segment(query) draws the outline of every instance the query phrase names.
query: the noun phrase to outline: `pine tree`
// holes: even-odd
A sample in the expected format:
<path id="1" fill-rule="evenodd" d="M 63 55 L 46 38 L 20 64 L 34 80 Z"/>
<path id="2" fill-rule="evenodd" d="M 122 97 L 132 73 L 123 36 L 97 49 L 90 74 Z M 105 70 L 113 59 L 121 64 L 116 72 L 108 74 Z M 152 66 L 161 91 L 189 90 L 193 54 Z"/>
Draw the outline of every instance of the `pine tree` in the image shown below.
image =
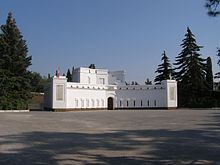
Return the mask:
<path id="1" fill-rule="evenodd" d="M 96 69 L 95 64 L 90 64 L 89 68 L 92 69 Z"/>
<path id="2" fill-rule="evenodd" d="M 11 11 L 8 15 L 5 25 L 1 25 L 0 44 L 0 75 L 1 73 L 0 82 L 0 90 L 1 88 L 0 97 L 0 108 L 5 109 L 22 109 L 27 108 L 27 104 L 30 97 L 31 96 L 30 92 L 31 86 L 30 88 L 29 72 L 27 69 L 31 64 L 31 56 L 28 56 L 28 49 L 26 43 L 17 26 L 15 20 L 12 16 Z"/>
<path id="3" fill-rule="evenodd" d="M 152 85 L 152 80 L 151 82 L 149 78 L 147 78 L 145 82 L 145 85 Z"/>
<path id="4" fill-rule="evenodd" d="M 206 2 L 205 6 L 208 10 L 208 15 L 211 16 L 215 17 L 220 14 L 220 12 L 218 8 L 220 3 L 220 0 L 206 0 Z"/>
<path id="5" fill-rule="evenodd" d="M 158 69 L 154 72 L 160 74 L 158 75 L 157 75 L 154 81 L 157 82 L 162 82 L 160 81 L 165 80 L 170 79 L 170 78 L 172 74 L 171 63 L 170 65 L 169 58 L 167 56 L 165 50 L 162 55 L 162 56 L 161 60 L 163 61 L 162 64 L 158 65 Z"/>
<path id="6" fill-rule="evenodd" d="M 210 57 L 207 58 L 206 74 L 206 79 L 208 87 L 208 88 L 211 92 L 213 89 L 213 77 L 212 66 L 212 62 Z"/>
<path id="7" fill-rule="evenodd" d="M 217 55 L 219 59 L 217 63 L 220 67 L 220 48 L 218 48 L 217 53 Z M 218 72 L 216 73 L 214 78 L 220 78 L 220 72 Z"/>
<path id="8" fill-rule="evenodd" d="M 175 69 L 175 77 L 178 82 L 179 94 L 179 102 L 181 106 L 197 106 L 198 100 L 198 99 L 201 95 L 206 89 L 206 82 L 205 78 L 206 70 L 206 66 L 204 63 L 205 59 L 201 58 L 201 54 L 199 54 L 200 48 L 202 48 L 202 46 L 198 46 L 196 43 L 196 38 L 195 40 L 194 36 L 189 28 L 187 28 L 187 34 L 186 32 L 185 37 L 182 41 L 184 42 L 181 45 L 182 49 L 181 53 L 176 57 L 176 63 L 173 64 L 177 66 Z"/>
<path id="9" fill-rule="evenodd" d="M 71 75 L 70 70 L 69 68 L 66 75 L 67 78 L 67 82 L 71 82 L 72 80 L 72 73 Z"/>

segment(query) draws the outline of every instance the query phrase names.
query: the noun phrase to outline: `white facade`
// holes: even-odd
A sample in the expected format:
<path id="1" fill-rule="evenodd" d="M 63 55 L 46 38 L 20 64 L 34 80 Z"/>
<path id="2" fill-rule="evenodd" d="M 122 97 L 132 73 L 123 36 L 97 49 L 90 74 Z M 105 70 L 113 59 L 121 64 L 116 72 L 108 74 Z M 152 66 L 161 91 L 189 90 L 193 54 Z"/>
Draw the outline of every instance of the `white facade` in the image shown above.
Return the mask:
<path id="1" fill-rule="evenodd" d="M 73 82 L 67 82 L 67 78 L 62 76 L 58 77 L 54 77 L 50 85 L 45 88 L 45 108 L 55 110 L 63 110 L 86 109 L 132 109 L 136 108 L 140 109 L 145 108 L 145 109 L 156 108 L 177 108 L 177 84 L 175 80 L 166 80 L 162 81 L 160 85 L 125 85 L 125 78 L 123 71 L 108 72 L 108 70 L 102 69 L 81 68 L 74 69 L 73 76 Z"/>

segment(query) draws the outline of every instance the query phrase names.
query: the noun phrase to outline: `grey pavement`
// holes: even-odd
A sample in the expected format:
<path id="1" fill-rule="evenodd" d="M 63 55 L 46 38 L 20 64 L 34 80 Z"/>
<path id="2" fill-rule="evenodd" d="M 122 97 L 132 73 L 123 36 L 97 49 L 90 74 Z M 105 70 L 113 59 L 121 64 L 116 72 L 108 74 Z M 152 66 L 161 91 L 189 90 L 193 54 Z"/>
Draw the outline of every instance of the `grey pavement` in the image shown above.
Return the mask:
<path id="1" fill-rule="evenodd" d="M 220 110 L 132 110 L 110 111 L 104 110 L 102 111 L 70 112 L 37 112 L 15 113 L 0 113 L 0 165 L 92 165 L 96 164 L 101 165 L 157 165 L 162 164 L 169 165 L 173 164 L 188 165 L 205 165 L 209 164 L 214 165 L 220 164 Z"/>

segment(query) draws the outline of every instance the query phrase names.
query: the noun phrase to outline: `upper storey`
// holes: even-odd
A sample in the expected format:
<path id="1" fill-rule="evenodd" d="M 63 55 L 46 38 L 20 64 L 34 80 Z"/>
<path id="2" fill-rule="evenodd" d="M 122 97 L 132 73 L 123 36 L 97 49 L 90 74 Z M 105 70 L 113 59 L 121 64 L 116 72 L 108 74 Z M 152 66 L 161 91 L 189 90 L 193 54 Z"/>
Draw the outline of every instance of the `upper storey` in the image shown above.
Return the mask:
<path id="1" fill-rule="evenodd" d="M 82 84 L 101 85 L 117 85 L 123 83 L 124 83 L 124 71 L 118 71 L 110 72 L 106 69 L 94 69 L 81 67 L 75 69 L 72 74 L 73 74 L 73 82 L 77 82 Z"/>

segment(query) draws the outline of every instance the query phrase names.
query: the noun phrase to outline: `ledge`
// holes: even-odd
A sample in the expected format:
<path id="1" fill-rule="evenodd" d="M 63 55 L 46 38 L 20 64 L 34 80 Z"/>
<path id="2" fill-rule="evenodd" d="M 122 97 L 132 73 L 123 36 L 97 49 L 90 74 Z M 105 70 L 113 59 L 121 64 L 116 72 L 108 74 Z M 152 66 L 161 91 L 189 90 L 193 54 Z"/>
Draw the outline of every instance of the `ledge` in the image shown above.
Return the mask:
<path id="1" fill-rule="evenodd" d="M 0 112 L 29 112 L 31 110 L 0 110 Z"/>

